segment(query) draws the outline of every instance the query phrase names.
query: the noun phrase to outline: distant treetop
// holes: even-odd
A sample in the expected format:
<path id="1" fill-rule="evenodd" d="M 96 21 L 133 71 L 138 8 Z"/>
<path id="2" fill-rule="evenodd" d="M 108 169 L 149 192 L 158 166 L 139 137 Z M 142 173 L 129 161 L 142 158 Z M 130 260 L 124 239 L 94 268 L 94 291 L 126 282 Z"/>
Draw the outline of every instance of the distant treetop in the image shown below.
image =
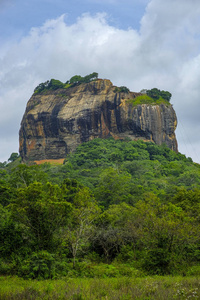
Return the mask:
<path id="1" fill-rule="evenodd" d="M 118 92 L 121 93 L 119 92 L 128 93 L 131 91 L 125 86 L 119 86 L 121 87 L 116 87 L 115 90 L 115 92 Z"/>
<path id="2" fill-rule="evenodd" d="M 49 80 L 43 83 L 41 83 L 34 89 L 34 93 L 39 93 L 45 90 L 55 90 L 61 88 L 69 88 L 67 87 L 78 85 L 82 83 L 88 83 L 97 79 L 98 77 L 98 73 L 94 72 L 91 74 L 87 75 L 84 77 L 77 75 L 73 76 L 70 80 L 66 81 L 66 83 L 62 83 L 61 81 L 54 79 Z"/>
<path id="3" fill-rule="evenodd" d="M 72 77 L 69 81 L 66 82 L 66 84 L 70 84 L 74 85 L 84 83 L 88 83 L 92 81 L 97 79 L 98 77 L 98 73 L 94 72 L 93 73 L 85 76 L 86 77 L 81 77 L 80 75 L 76 75 Z"/>
<path id="4" fill-rule="evenodd" d="M 64 88 L 64 89 L 78 85 L 84 83 L 88 83 L 90 82 L 98 79 L 98 73 L 94 72 L 90 74 L 83 77 L 79 75 L 75 75 L 68 80 L 64 83 L 58 80 L 54 79 L 49 80 L 43 83 L 41 83 L 34 89 L 34 93 L 40 93 L 44 91 L 45 90 L 55 90 L 60 88 Z M 155 100 L 157 100 L 161 98 L 169 102 L 171 98 L 172 94 L 170 92 L 166 91 L 162 91 L 156 88 L 154 88 L 150 90 L 144 89 L 140 93 L 145 94 Z M 120 86 L 122 87 L 117 87 L 115 88 L 115 92 L 119 92 L 128 93 L 130 90 L 125 86 Z"/>
<path id="5" fill-rule="evenodd" d="M 159 89 L 155 88 L 154 88 L 150 90 L 146 90 L 146 94 L 150 97 L 157 100 L 158 99 L 161 97 L 162 98 L 165 100 L 167 100 L 169 102 L 171 98 L 172 94 L 170 92 L 166 91 L 160 91 Z"/>

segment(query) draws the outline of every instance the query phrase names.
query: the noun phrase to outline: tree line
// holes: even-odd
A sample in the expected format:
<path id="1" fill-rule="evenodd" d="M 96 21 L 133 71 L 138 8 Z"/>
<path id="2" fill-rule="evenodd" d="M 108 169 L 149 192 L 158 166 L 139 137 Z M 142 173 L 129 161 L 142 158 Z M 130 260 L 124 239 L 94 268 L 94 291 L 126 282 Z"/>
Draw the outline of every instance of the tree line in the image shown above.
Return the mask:
<path id="1" fill-rule="evenodd" d="M 98 78 L 98 73 L 94 72 L 90 74 L 83 77 L 79 75 L 76 75 L 70 78 L 72 79 L 68 80 L 64 83 L 58 80 L 54 79 L 49 80 L 43 83 L 41 83 L 34 89 L 34 93 L 40 93 L 44 91 L 45 90 L 55 90 L 61 88 L 68 88 L 68 87 L 77 85 L 83 83 L 88 83 Z"/>
<path id="2" fill-rule="evenodd" d="M 146 274 L 184 274 L 191 268 L 199 265 L 200 259 L 199 243 L 200 207 L 200 178 L 199 165 L 193 163 L 191 159 L 172 151 L 164 145 L 160 146 L 142 141 L 118 140 L 109 139 L 105 140 L 97 139 L 78 146 L 76 152 L 68 155 L 63 165 L 55 166 L 49 164 L 28 166 L 20 163 L 20 158 L 16 158 L 10 163 L 6 165 L 1 165 L 0 172 L 0 274 L 15 274 L 28 278 L 50 278 L 74 275 L 93 276 L 94 266 L 104 264 L 110 265 L 115 264 L 122 265 L 137 270 Z"/>

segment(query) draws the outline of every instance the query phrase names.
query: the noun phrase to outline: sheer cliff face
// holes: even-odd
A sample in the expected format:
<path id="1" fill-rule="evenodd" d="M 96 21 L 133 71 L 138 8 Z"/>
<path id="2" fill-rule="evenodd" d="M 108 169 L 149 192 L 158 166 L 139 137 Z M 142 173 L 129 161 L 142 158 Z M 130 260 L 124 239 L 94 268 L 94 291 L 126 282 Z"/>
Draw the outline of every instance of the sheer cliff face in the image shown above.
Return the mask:
<path id="1" fill-rule="evenodd" d="M 123 139 L 127 137 L 132 140 L 141 139 L 154 142 L 159 145 L 166 143 L 170 149 L 177 151 L 177 144 L 175 132 L 177 121 L 175 112 L 171 105 L 149 105 L 145 104 L 133 106 L 131 99 L 134 99 L 138 94 L 133 92 L 125 93 L 116 93 L 115 88 L 109 80 L 100 80 L 99 80 L 66 89 L 61 89 L 54 91 L 49 90 L 44 93 L 38 94 L 34 94 L 28 102 L 26 110 L 22 120 L 19 136 L 20 148 L 20 154 L 25 161 L 29 160 L 33 161 L 65 158 L 67 153 L 74 151 L 79 144 L 95 138 L 106 138 L 111 136 L 115 138 Z"/>

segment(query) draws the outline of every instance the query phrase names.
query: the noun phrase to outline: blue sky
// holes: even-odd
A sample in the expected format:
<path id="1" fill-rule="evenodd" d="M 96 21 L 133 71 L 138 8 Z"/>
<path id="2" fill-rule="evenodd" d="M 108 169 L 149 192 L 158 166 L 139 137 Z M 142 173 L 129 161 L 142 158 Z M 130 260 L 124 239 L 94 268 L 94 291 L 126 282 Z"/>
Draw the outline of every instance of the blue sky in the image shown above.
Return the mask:
<path id="1" fill-rule="evenodd" d="M 85 75 L 95 71 L 99 73 L 99 78 L 108 78 L 116 85 L 124 85 L 137 92 L 144 88 L 151 88 L 155 87 L 170 91 L 173 96 L 171 100 L 178 116 L 178 127 L 176 131 L 180 152 L 193 158 L 195 162 L 200 162 L 200 121 L 199 117 L 200 107 L 200 87 L 199 83 L 200 71 L 200 0 L 123 0 L 55 0 L 0 0 L 0 109 L 1 113 L 0 124 L 0 161 L 6 161 L 12 152 L 18 152 L 18 135 L 20 124 L 27 102 L 31 96 L 36 85 L 54 77 L 64 82 L 76 74 Z"/>
<path id="2" fill-rule="evenodd" d="M 144 13 L 146 3 L 148 3 L 148 0 L 137 0 L 133 1 L 129 0 L 122 1 L 116 0 L 66 0 L 68 1 L 62 0 L 31 0 L 27 1 L 23 0 L 2 0 L 0 3 L 0 19 L 1 37 L 8 38 L 15 35 L 18 37 L 29 32 L 30 28 L 40 26 L 48 19 L 53 19 L 58 17 L 63 14 L 66 14 L 66 22 L 70 24 L 74 23 L 78 17 L 85 13 L 89 12 L 93 15 L 97 13 L 101 13 L 106 12 L 110 19 L 110 23 L 116 27 L 126 29 L 130 27 L 139 28 L 140 20 Z"/>

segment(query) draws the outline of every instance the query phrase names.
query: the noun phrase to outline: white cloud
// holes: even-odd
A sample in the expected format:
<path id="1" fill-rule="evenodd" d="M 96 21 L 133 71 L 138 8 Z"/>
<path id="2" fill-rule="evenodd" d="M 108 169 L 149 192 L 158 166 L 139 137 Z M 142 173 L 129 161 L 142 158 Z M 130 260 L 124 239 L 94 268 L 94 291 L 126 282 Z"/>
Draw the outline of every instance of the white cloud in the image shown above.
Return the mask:
<path id="1" fill-rule="evenodd" d="M 152 0 L 147 6 L 145 15 L 141 21 L 140 31 L 132 30 L 120 30 L 110 25 L 106 14 L 98 14 L 94 16 L 87 14 L 83 15 L 72 25 L 67 25 L 65 14 L 54 20 L 47 20 L 43 26 L 31 29 L 28 36 L 13 44 L 9 51 L 6 47 L 1 49 L 0 56 L 0 109 L 1 113 L 0 128 L 1 146 L 0 161 L 4 161 L 10 154 L 18 150 L 18 132 L 27 101 L 37 84 L 52 78 L 56 78 L 65 81 L 76 74 L 85 75 L 95 71 L 99 73 L 99 77 L 109 78 L 117 85 L 125 85 L 135 92 L 145 88 L 157 87 L 172 92 L 173 96 L 172 100 L 178 116 L 184 128 L 184 139 L 189 142 L 184 142 L 178 128 L 177 133 L 180 151 L 194 157 L 195 161 L 199 160 L 196 154 L 200 148 L 200 142 L 197 142 L 200 125 L 198 113 L 200 88 L 198 81 L 200 73 L 200 40 L 199 35 L 200 23 L 199 19 L 200 13 L 200 7 L 197 0 L 190 1 L 186 0 L 170 0 L 166 1 Z M 198 150 L 193 152 L 193 148 Z"/>

